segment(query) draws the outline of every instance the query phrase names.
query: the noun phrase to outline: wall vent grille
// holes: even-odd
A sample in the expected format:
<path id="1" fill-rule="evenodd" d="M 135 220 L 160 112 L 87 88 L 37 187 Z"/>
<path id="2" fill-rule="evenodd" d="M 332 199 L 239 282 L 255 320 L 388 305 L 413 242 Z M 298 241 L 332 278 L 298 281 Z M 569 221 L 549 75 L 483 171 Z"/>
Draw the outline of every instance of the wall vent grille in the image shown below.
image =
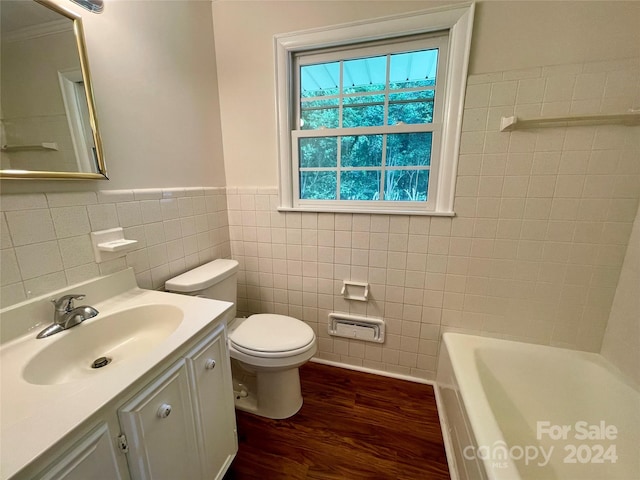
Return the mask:
<path id="1" fill-rule="evenodd" d="M 330 335 L 378 343 L 384 343 L 385 331 L 385 323 L 383 319 L 359 316 L 342 313 L 331 313 L 328 317 L 328 332 Z"/>

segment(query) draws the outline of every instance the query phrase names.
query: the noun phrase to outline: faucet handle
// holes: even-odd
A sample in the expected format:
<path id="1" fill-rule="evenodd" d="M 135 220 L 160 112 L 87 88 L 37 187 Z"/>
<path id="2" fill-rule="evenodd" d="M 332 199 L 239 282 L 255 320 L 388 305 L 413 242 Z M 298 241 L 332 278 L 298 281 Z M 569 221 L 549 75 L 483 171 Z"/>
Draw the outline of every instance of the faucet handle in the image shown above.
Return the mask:
<path id="1" fill-rule="evenodd" d="M 56 311 L 61 312 L 70 312 L 73 308 L 73 300 L 80 300 L 84 299 L 85 295 L 83 294 L 71 294 L 69 295 L 65 295 L 57 299 L 52 299 L 51 301 L 54 305 Z"/>

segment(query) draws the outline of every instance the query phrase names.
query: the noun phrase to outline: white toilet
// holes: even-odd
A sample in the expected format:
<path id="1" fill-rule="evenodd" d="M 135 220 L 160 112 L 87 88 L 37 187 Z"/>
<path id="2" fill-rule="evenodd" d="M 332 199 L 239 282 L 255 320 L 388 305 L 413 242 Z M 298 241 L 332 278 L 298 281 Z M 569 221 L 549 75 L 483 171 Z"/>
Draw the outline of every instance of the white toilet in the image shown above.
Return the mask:
<path id="1" fill-rule="evenodd" d="M 298 367 L 304 364 L 316 353 L 317 347 L 316 337 L 312 329 L 302 321 L 288 316 L 272 314 L 256 314 L 246 318 L 235 318 L 228 327 L 228 343 L 232 364 L 236 408 L 269 418 L 282 419 L 293 415 L 301 408 L 303 401 L 301 393 Z M 234 260 L 218 259 L 169 280 L 164 284 L 167 291 L 232 302 L 236 303 L 238 262 Z"/>

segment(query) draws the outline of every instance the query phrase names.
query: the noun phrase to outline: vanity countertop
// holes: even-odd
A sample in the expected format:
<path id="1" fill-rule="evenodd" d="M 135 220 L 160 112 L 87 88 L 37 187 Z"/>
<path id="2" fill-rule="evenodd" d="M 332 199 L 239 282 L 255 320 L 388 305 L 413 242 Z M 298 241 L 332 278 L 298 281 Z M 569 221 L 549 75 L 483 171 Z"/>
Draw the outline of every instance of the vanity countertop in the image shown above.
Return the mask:
<path id="1" fill-rule="evenodd" d="M 49 385 L 39 385 L 30 383 L 23 378 L 26 363 L 49 345 L 65 336 L 72 336 L 92 321 L 99 321 L 100 315 L 77 326 L 44 339 L 35 339 L 37 332 L 33 324 L 24 335 L 14 336 L 0 346 L 0 420 L 1 424 L 0 447 L 0 479 L 9 479 L 44 453 L 103 407 L 116 398 L 160 363 L 170 358 L 199 333 L 227 320 L 231 313 L 232 303 L 136 288 L 135 280 L 122 283 L 127 289 L 117 294 L 90 304 L 104 315 L 144 305 L 172 304 L 182 310 L 185 318 L 173 332 L 146 353 L 128 361 L 113 364 L 102 370 L 96 370 L 87 377 Z M 11 307 L 0 312 L 10 322 L 15 319 L 16 309 Z M 29 302 L 24 302 L 28 312 Z M 38 329 L 43 325 L 36 323 Z"/>

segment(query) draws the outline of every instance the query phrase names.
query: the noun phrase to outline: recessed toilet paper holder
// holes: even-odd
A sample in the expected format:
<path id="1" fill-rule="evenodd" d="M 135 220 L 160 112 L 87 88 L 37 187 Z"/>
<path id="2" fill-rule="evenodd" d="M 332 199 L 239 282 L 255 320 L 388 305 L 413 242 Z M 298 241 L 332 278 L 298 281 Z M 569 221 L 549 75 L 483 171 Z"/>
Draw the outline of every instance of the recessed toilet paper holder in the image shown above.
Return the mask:
<path id="1" fill-rule="evenodd" d="M 349 300 L 364 301 L 368 301 L 369 289 L 369 284 L 366 282 L 359 282 L 348 280 L 343 280 L 343 285 L 341 293 L 345 299 Z"/>

